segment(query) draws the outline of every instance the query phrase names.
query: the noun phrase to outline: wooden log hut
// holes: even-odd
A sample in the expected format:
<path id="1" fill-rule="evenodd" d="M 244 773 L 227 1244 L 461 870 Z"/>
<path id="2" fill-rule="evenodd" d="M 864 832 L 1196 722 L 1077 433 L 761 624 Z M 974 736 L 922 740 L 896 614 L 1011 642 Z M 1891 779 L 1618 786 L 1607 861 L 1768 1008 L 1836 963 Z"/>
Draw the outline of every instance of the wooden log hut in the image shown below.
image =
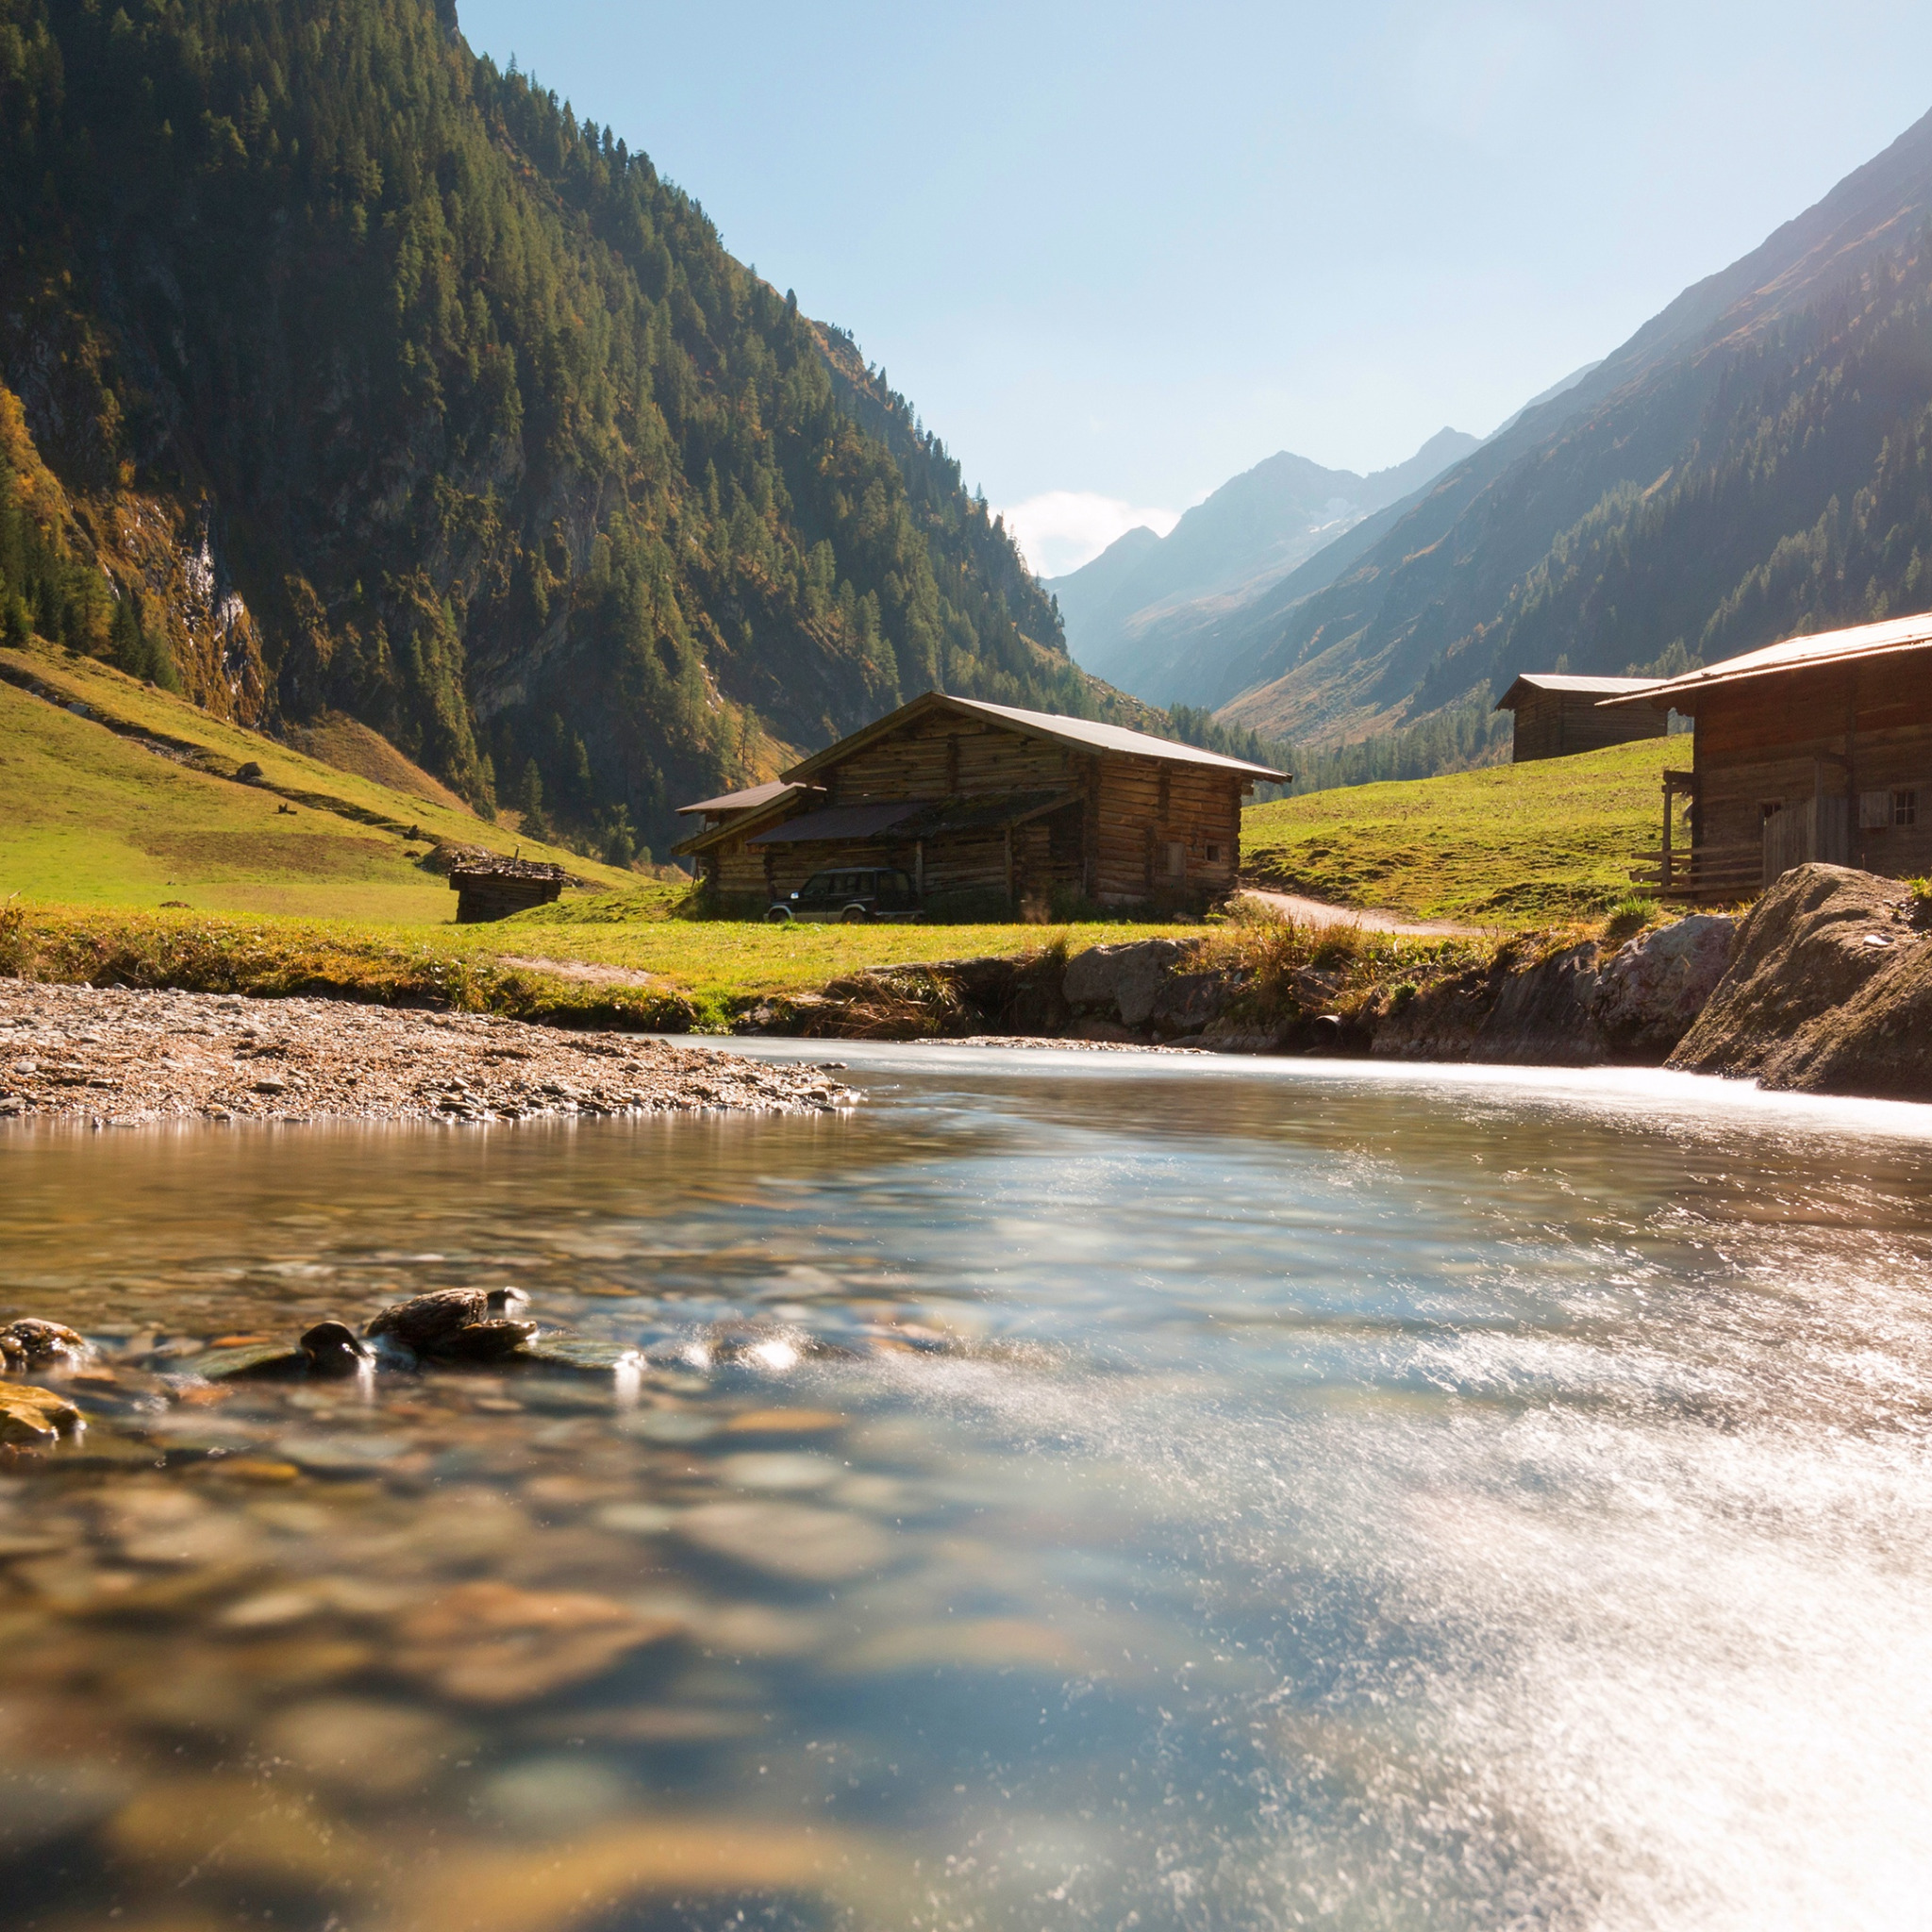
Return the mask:
<path id="1" fill-rule="evenodd" d="M 1890 876 L 1917 876 L 1932 868 L 1932 613 L 1782 641 L 1606 702 L 1608 708 L 1686 712 L 1696 720 L 1692 767 L 1664 774 L 1663 842 L 1657 871 L 1647 876 L 1669 895 L 1707 903 L 1749 897 L 1792 866 L 1811 860 L 1846 864 Z M 1673 836 L 1677 800 L 1689 800 L 1689 849 Z"/>
<path id="2" fill-rule="evenodd" d="M 1576 675 L 1553 672 L 1519 675 L 1494 708 L 1514 712 L 1512 762 L 1525 762 L 1600 749 L 1615 743 L 1667 735 L 1668 713 L 1657 715 L 1644 708 L 1606 710 L 1601 701 L 1612 696 L 1648 690 L 1656 680 Z"/>
<path id="3" fill-rule="evenodd" d="M 675 849 L 697 859 L 703 880 L 723 905 L 758 911 L 827 869 L 892 866 L 910 876 L 921 904 L 935 909 L 1044 903 L 1059 888 L 1106 905 L 1201 906 L 1227 893 L 1238 875 L 1241 805 L 1257 781 L 1287 782 L 1290 774 L 1125 728 L 930 692 L 793 766 L 778 783 L 686 807 L 707 825 Z"/>
<path id="4" fill-rule="evenodd" d="M 496 855 L 477 855 L 458 859 L 450 866 L 449 884 L 458 894 L 456 923 L 477 923 L 500 919 L 534 907 L 556 902 L 566 884 L 575 883 L 574 875 L 561 866 Z"/>

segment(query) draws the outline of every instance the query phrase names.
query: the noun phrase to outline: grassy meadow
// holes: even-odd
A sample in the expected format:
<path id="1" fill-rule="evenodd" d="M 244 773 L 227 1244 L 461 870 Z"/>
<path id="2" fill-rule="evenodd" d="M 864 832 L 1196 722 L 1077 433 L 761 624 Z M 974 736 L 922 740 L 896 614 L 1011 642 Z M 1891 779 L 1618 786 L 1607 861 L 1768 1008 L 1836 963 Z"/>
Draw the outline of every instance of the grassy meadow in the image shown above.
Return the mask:
<path id="1" fill-rule="evenodd" d="M 42 646 L 0 653 L 0 678 L 31 679 L 57 701 L 0 680 L 0 969 L 70 979 L 452 1004 L 525 1017 L 718 1027 L 760 998 L 809 991 L 863 969 L 1204 929 L 1190 922 L 785 926 L 691 917 L 685 890 L 519 840 L 512 824 L 487 824 L 367 728 L 336 719 L 287 744 L 225 723 L 91 659 Z M 1331 791 L 1255 808 L 1245 816 L 1244 864 L 1251 876 L 1313 896 L 1516 931 L 1595 919 L 1628 894 L 1628 870 L 1655 839 L 1659 773 L 1690 747 L 1657 740 L 1563 760 Z M 436 840 L 558 858 L 597 887 L 507 921 L 458 927 L 447 882 L 419 861 Z M 249 762 L 262 767 L 255 783 L 234 775 Z"/>
<path id="2" fill-rule="evenodd" d="M 16 682 L 0 681 L 0 892 L 40 901 L 154 908 L 174 900 L 192 909 L 426 924 L 453 920 L 455 897 L 444 879 L 415 862 L 437 841 L 510 851 L 514 846 L 614 886 L 635 884 L 637 877 L 538 843 L 521 841 L 511 824 L 488 824 L 370 732 L 341 727 L 317 737 L 351 757 L 357 741 L 373 741 L 409 791 L 375 780 L 221 720 L 106 665 L 50 647 L 0 651 L 0 679 L 29 678 L 58 700 L 52 703 Z M 261 767 L 260 781 L 243 785 L 233 775 L 248 762 Z"/>
<path id="3" fill-rule="evenodd" d="M 1251 808 L 1243 816 L 1242 870 L 1258 882 L 1332 902 L 1512 930 L 1600 917 L 1632 891 L 1630 874 L 1661 841 L 1661 773 L 1691 762 L 1689 738 L 1650 739 L 1573 757 L 1484 769 L 1417 781 L 1389 782 L 1324 791 Z"/>

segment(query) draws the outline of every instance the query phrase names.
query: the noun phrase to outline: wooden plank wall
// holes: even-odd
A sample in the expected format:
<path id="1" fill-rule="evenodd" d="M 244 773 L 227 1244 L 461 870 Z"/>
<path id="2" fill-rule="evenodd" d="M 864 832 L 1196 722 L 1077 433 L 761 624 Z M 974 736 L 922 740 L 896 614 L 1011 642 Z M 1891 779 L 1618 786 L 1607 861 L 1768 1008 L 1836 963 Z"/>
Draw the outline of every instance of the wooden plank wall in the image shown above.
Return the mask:
<path id="1" fill-rule="evenodd" d="M 1519 703 L 1514 713 L 1512 762 L 1526 762 L 1558 756 L 1561 752 L 1560 704 L 1555 693 L 1533 692 Z"/>
<path id="2" fill-rule="evenodd" d="M 1065 747 L 963 718 L 927 717 L 858 750 L 824 774 L 831 805 L 841 805 L 877 799 L 937 799 L 962 795 L 1072 789 L 1077 781 L 1077 758 Z"/>
<path id="3" fill-rule="evenodd" d="M 1208 767 L 1182 765 L 1110 753 L 1103 757 L 1095 800 L 1091 893 L 1103 904 L 1128 903 L 1164 896 L 1205 897 L 1228 890 L 1238 867 L 1241 783 L 1237 774 Z M 1165 848 L 1172 843 L 1184 847 L 1181 871 L 1170 870 Z"/>
<path id="4" fill-rule="evenodd" d="M 1850 799 L 1849 864 L 1891 876 L 1917 876 L 1932 870 L 1932 670 L 1924 659 L 1902 658 L 1842 670 L 1820 668 L 1707 692 L 1699 704 L 1694 744 L 1697 800 L 1693 827 L 1693 854 L 1712 854 L 1762 844 L 1762 805 L 1776 799 L 1794 805 L 1814 797 L 1823 758 L 1824 792 Z M 1917 791 L 1919 822 L 1911 826 L 1858 827 L 1856 802 L 1860 791 Z"/>
<path id="5" fill-rule="evenodd" d="M 1103 903 L 1200 902 L 1231 890 L 1238 869 L 1242 780 L 1231 772 L 1116 753 L 1087 753 L 967 719 L 926 718 L 858 750 L 820 775 L 828 794 L 808 809 L 888 799 L 926 799 L 1057 791 L 1075 793 L 1077 806 L 1013 830 L 1010 886 L 1015 902 L 1050 895 L 1056 886 L 1084 891 Z M 894 864 L 914 872 L 911 844 L 820 844 L 752 848 L 740 840 L 727 840 L 710 860 L 712 889 L 726 898 L 747 902 L 797 889 L 812 872 L 846 865 Z M 927 841 L 924 858 L 927 891 L 1008 891 L 1008 835 L 997 830 Z M 1180 867 L 1171 870 L 1169 847 L 1181 847 Z"/>
<path id="6" fill-rule="evenodd" d="M 1668 735 L 1668 715 L 1641 706 L 1601 709 L 1594 696 L 1585 693 L 1532 692 L 1515 710 L 1512 762 L 1524 762 L 1601 749 L 1618 743 Z"/>

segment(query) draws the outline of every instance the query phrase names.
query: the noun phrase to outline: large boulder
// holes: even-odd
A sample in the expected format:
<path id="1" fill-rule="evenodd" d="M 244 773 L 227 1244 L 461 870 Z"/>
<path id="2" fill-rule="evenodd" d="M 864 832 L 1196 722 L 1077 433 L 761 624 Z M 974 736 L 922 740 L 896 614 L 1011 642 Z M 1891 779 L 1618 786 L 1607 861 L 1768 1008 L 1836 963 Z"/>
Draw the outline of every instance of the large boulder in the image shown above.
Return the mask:
<path id="1" fill-rule="evenodd" d="M 1591 1010 L 1606 1047 L 1616 1058 L 1658 1064 L 1677 1046 L 1708 1002 L 1729 966 L 1739 921 L 1724 914 L 1693 914 L 1628 941 L 1601 966 Z"/>
<path id="2" fill-rule="evenodd" d="M 1810 863 L 1786 873 L 1740 921 L 1729 970 L 1668 1064 L 1681 1070 L 1756 1078 L 1766 1087 L 1916 1100 L 1932 1099 L 1932 941 L 1922 928 L 1910 889 L 1898 881 L 1840 867 Z"/>
<path id="3" fill-rule="evenodd" d="M 1133 1028 L 1144 1027 L 1153 1018 L 1163 982 L 1175 966 L 1197 949 L 1196 942 L 1159 938 L 1115 945 L 1095 946 L 1074 956 L 1067 967 L 1061 987 L 1068 1007 Z"/>

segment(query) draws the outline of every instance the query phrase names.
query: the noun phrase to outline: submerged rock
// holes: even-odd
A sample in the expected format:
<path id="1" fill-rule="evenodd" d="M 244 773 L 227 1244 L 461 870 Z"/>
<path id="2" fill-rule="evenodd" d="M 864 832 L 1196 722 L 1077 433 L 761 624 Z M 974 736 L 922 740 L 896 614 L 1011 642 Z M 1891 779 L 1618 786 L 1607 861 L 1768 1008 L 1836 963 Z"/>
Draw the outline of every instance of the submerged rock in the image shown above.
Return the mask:
<path id="1" fill-rule="evenodd" d="M 220 1381 L 234 1379 L 289 1379 L 302 1376 L 344 1377 L 359 1374 L 374 1354 L 346 1324 L 331 1319 L 309 1328 L 292 1348 L 279 1343 L 258 1343 L 214 1351 L 195 1363 L 195 1373 L 207 1380 Z"/>
<path id="2" fill-rule="evenodd" d="M 551 1369 L 580 1374 L 606 1374 L 642 1367 L 645 1358 L 638 1349 L 595 1339 L 565 1334 L 545 1334 L 534 1330 L 515 1350 L 510 1360 Z"/>
<path id="3" fill-rule="evenodd" d="M 848 1580 L 882 1566 L 891 1555 L 891 1539 L 873 1522 L 840 1511 L 788 1503 L 732 1500 L 703 1504 L 684 1511 L 677 1525 L 682 1536 L 708 1551 L 769 1574 L 796 1580 L 825 1583 Z"/>
<path id="4" fill-rule="evenodd" d="M 610 1598 L 588 1593 L 533 1591 L 492 1580 L 461 1585 L 407 1616 L 397 1627 L 393 1663 L 399 1674 L 425 1681 L 445 1698 L 476 1706 L 506 1706 L 523 1703 L 602 1676 L 626 1655 L 681 1633 L 681 1619 L 641 1616 Z"/>

